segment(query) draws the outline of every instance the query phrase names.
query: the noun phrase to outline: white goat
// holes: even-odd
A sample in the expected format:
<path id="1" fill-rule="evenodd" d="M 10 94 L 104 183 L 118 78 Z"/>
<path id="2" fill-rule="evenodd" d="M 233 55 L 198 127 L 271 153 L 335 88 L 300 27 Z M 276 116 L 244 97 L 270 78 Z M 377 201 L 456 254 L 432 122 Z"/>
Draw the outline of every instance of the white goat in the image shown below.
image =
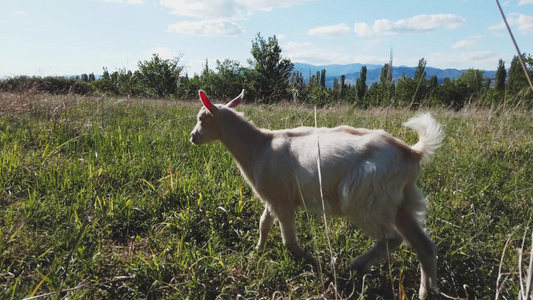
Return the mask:
<path id="1" fill-rule="evenodd" d="M 220 140 L 233 156 L 241 172 L 265 206 L 259 225 L 258 251 L 264 251 L 267 236 L 276 217 L 279 221 L 284 245 L 297 257 L 315 263 L 317 262 L 298 245 L 296 233 L 295 210 L 304 204 L 307 210 L 323 214 L 317 160 L 317 138 L 320 144 L 322 183 L 326 214 L 345 217 L 377 241 L 369 251 L 352 260 L 350 267 L 360 271 L 367 271 L 374 263 L 387 256 L 387 245 L 390 250 L 398 247 L 405 238 L 417 254 L 421 263 L 421 283 L 419 295 L 422 300 L 426 297 L 428 289 L 437 293 L 437 251 L 435 243 L 431 241 L 419 223 L 419 219 L 426 211 L 426 203 L 423 195 L 415 184 L 420 172 L 420 162 L 430 156 L 440 145 L 444 136 L 440 126 L 429 113 L 416 116 L 404 124 L 419 133 L 419 142 L 412 147 L 381 130 L 372 130 L 342 126 L 334 128 L 303 127 L 273 131 L 257 128 L 232 108 L 240 104 L 243 98 L 244 89 L 240 95 L 225 105 L 213 104 L 202 90 L 199 94 L 203 105 L 198 114 L 196 125 L 190 135 L 190 141 L 198 145 Z"/>

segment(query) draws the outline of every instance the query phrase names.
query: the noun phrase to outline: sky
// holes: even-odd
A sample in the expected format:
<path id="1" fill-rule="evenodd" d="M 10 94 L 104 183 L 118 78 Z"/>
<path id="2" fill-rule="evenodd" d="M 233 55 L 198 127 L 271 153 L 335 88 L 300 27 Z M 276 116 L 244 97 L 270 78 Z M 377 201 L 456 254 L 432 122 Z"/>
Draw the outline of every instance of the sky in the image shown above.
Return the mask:
<path id="1" fill-rule="evenodd" d="M 507 69 L 516 51 L 494 0 L 380 0 L 374 1 L 352 0 L 98 0 L 0 0 L 0 78 L 20 75 L 45 76 L 77 75 L 85 73 L 102 74 L 104 66 L 111 72 L 118 70 L 137 70 L 138 62 L 149 60 L 155 52 L 163 59 L 179 58 L 179 62 L 190 76 L 201 72 L 207 61 L 209 68 L 216 69 L 216 61 L 233 60 L 247 67 L 252 43 L 259 32 L 264 39 L 275 35 L 282 50 L 282 55 L 292 61 L 317 65 L 360 63 L 367 64 L 383 64 L 388 62 L 392 52 L 393 65 L 416 66 L 420 58 L 425 58 L 428 66 L 442 68 L 496 70 L 499 58 L 505 60 Z M 504 11 L 521 51 L 533 54 L 533 0 L 500 0 Z"/>

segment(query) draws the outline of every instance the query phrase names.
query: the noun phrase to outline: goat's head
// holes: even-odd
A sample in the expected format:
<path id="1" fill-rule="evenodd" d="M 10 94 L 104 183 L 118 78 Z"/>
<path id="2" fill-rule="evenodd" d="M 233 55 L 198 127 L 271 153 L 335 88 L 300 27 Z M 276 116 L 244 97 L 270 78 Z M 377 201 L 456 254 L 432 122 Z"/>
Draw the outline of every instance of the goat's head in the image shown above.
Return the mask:
<path id="1" fill-rule="evenodd" d="M 199 95 L 203 105 L 197 116 L 197 124 L 190 134 L 190 140 L 192 143 L 197 145 L 204 144 L 220 139 L 221 131 L 224 130 L 224 126 L 221 122 L 221 115 L 223 114 L 223 110 L 227 108 L 233 108 L 240 104 L 243 98 L 244 89 L 239 96 L 229 102 L 225 105 L 218 104 L 218 105 L 212 103 L 207 96 L 204 91 L 200 90 Z"/>

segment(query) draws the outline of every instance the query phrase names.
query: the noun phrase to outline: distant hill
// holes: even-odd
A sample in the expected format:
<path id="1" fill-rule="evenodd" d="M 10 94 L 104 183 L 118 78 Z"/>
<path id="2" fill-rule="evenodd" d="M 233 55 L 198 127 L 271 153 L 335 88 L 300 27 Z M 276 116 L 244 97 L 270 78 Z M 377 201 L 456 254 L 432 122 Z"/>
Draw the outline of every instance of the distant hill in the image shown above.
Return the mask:
<path id="1" fill-rule="evenodd" d="M 301 63 L 294 63 L 294 71 L 298 71 L 301 72 L 306 80 L 309 78 L 309 74 L 314 75 L 324 69 L 326 69 L 326 77 L 338 77 L 344 75 L 355 73 L 359 73 L 361 69 L 365 64 L 360 64 L 358 63 L 343 65 L 336 64 L 319 66 L 309 64 Z M 381 69 L 383 65 L 378 65 L 366 64 L 368 70 L 377 69 Z"/>
<path id="2" fill-rule="evenodd" d="M 361 67 L 365 65 L 357 63 L 344 65 L 327 65 L 319 66 L 301 63 L 294 63 L 294 68 L 293 72 L 297 71 L 301 72 L 306 83 L 310 75 L 312 76 L 324 69 L 326 69 L 326 87 L 332 87 L 334 79 L 338 78 L 342 75 L 346 75 L 345 83 L 352 86 L 360 75 Z M 442 69 L 426 66 L 426 79 L 429 79 L 431 76 L 436 75 L 439 83 L 443 83 L 445 77 L 458 79 L 467 69 Z M 367 85 L 380 81 L 381 69 L 384 65 L 366 64 L 367 68 Z M 409 77 L 413 77 L 417 67 L 397 66 L 393 66 L 393 81 L 397 81 L 404 74 Z M 484 76 L 488 78 L 494 78 L 496 71 L 489 70 L 489 71 L 484 70 Z"/>

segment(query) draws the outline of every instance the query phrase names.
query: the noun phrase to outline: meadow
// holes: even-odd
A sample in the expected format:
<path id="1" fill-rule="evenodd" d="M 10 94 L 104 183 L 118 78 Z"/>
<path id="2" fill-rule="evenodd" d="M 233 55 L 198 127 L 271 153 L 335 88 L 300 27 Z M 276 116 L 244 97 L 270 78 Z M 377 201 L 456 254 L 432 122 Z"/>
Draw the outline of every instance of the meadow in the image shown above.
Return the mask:
<path id="1" fill-rule="evenodd" d="M 347 267 L 351 259 L 369 248 L 373 242 L 345 220 L 328 218 L 333 257 L 337 270 L 336 281 L 329 275 L 331 257 L 322 217 L 298 213 L 299 244 L 326 263 L 325 272 L 320 274 L 294 259 L 282 244 L 278 225 L 274 226 L 263 255 L 255 251 L 262 205 L 243 179 L 230 155 L 219 142 L 195 147 L 188 139 L 201 103 L 163 100 L 0 93 L 0 298 L 85 299 L 342 299 L 414 299 L 418 293 L 419 279 L 418 258 L 408 247 L 403 246 L 366 276 L 349 272 Z M 438 246 L 438 274 L 440 290 L 448 296 L 472 299 L 517 298 L 530 255 L 533 208 L 533 119 L 531 110 L 506 107 L 483 108 L 468 106 L 457 112 L 441 108 L 428 109 L 444 127 L 447 136 L 444 144 L 423 168 L 419 186 L 428 199 L 427 231 Z M 417 141 L 417 135 L 400 125 L 416 111 L 387 107 L 359 110 L 344 104 L 317 110 L 318 126 L 350 125 L 356 127 L 381 128 L 412 145 Z M 313 108 L 287 104 L 273 105 L 246 104 L 238 108 L 259 127 L 277 129 L 304 125 L 314 126 Z"/>

